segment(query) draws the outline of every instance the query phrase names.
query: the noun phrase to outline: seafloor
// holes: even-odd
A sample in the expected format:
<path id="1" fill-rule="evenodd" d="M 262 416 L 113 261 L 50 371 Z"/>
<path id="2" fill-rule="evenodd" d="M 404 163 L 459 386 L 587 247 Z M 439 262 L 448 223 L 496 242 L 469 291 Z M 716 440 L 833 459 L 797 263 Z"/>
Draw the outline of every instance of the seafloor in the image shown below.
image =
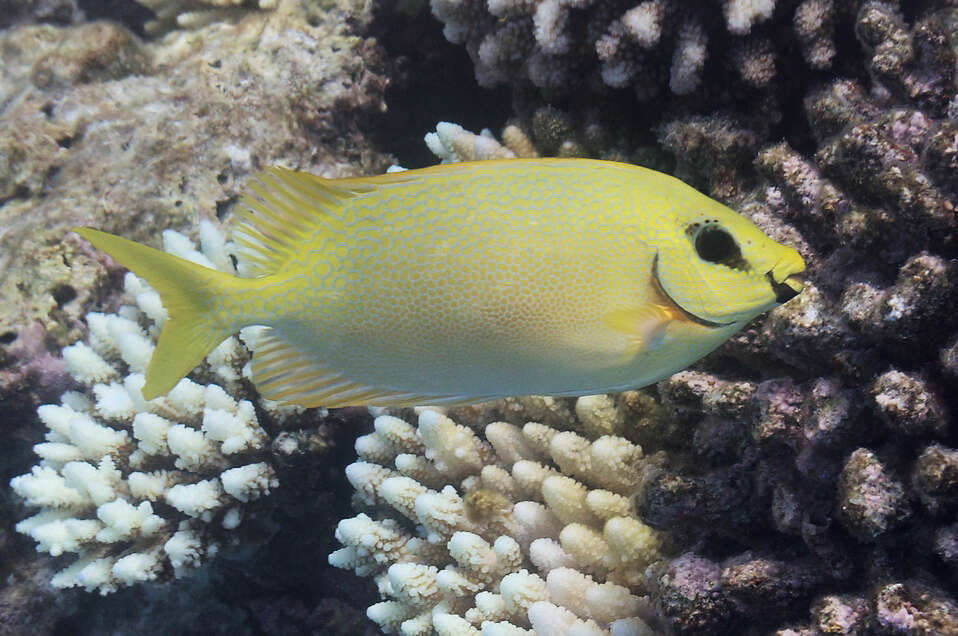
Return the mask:
<path id="1" fill-rule="evenodd" d="M 499 622 L 540 633 L 799 634 L 958 634 L 958 18 L 954 0 L 238 0 L 0 0 L 0 433 L 0 634 L 246 634 L 477 633 Z M 31 447 L 65 438 L 36 412 L 71 390 L 102 398 L 60 355 L 64 346 L 98 338 L 87 312 L 105 312 L 150 327 L 121 269 L 68 231 L 85 224 L 159 246 L 166 228 L 196 239 L 203 218 L 228 233 L 232 210 L 251 175 L 275 163 L 329 177 L 380 173 L 393 163 L 412 169 L 438 162 L 422 139 L 443 120 L 486 135 L 455 133 L 444 151 L 458 159 L 530 154 L 624 160 L 671 173 L 747 216 L 774 238 L 798 248 L 808 265 L 808 286 L 797 299 L 763 316 L 690 370 L 637 392 L 586 400 L 521 400 L 449 411 L 450 421 L 398 409 L 411 427 L 355 409 L 290 414 L 271 408 L 238 373 L 249 352 L 196 372 L 198 384 L 221 381 L 235 400 L 251 399 L 265 438 L 243 457 L 265 467 L 280 485 L 246 508 L 241 526 L 198 531 L 203 565 L 182 578 L 167 561 L 148 567 L 146 581 L 105 594 L 50 583 L 76 557 L 47 555 L 14 526 L 37 509 L 5 484 L 39 462 Z M 113 559 L 135 548 L 158 555 L 162 533 L 126 541 L 86 540 L 68 552 Z M 467 534 L 491 565 L 480 574 L 457 556 Z M 441 538 L 437 553 L 409 541 L 418 526 Z M 360 526 L 381 542 L 364 553 L 350 531 Z M 132 414 L 108 416 L 106 428 L 133 433 Z M 523 522 L 519 512 L 535 504 L 549 522 Z M 116 354 L 116 377 L 129 377 L 137 365 Z M 476 449 L 472 459 L 449 453 L 456 446 Z M 121 473 L 131 452 L 115 447 Z M 201 461 L 182 473 L 213 470 Z M 217 453 L 216 471 L 233 461 Z"/>

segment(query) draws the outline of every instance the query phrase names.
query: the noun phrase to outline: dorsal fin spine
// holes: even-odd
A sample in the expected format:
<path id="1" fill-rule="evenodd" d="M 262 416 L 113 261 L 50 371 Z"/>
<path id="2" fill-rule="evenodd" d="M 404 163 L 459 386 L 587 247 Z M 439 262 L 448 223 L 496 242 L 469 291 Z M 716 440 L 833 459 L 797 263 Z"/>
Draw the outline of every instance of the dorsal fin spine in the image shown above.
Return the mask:
<path id="1" fill-rule="evenodd" d="M 281 192 L 289 198 L 305 206 L 315 205 L 317 201 L 325 202 L 327 206 L 335 205 L 336 200 L 329 193 L 333 186 L 324 184 L 325 187 L 316 187 L 312 180 L 317 180 L 321 177 L 302 174 L 298 182 L 293 179 L 289 173 L 271 169 L 268 174 L 276 180 L 280 182 L 279 187 L 274 188 L 274 191 Z M 308 195 L 313 199 L 311 201 L 303 197 L 303 193 Z M 324 214 L 329 214 L 329 209 L 323 209 Z"/>
<path id="2" fill-rule="evenodd" d="M 242 248 L 237 255 L 253 276 L 269 275 L 277 272 L 304 247 L 304 243 L 342 223 L 342 216 L 337 213 L 343 202 L 355 194 L 350 188 L 342 188 L 327 182 L 322 178 L 273 166 L 255 176 L 241 200 L 241 209 L 237 212 L 238 225 L 234 233 L 234 241 Z"/>
<path id="3" fill-rule="evenodd" d="M 276 228 L 280 228 L 284 225 L 292 225 L 300 229 L 306 220 L 295 207 L 279 200 L 270 192 L 265 189 L 261 184 L 253 183 L 249 187 L 263 203 L 267 203 L 270 207 L 263 206 L 259 211 L 261 215 L 261 221 L 263 225 L 271 225 Z M 302 205 L 308 205 L 304 201 Z"/>

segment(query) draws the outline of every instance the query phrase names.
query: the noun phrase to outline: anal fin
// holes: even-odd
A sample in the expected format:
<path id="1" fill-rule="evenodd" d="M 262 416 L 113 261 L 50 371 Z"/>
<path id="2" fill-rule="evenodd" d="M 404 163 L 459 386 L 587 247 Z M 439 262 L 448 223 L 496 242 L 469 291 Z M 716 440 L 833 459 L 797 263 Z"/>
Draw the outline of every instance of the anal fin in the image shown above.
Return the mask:
<path id="1" fill-rule="evenodd" d="M 273 329 L 267 329 L 257 340 L 253 355 L 252 367 L 253 383 L 264 398 L 286 404 L 294 404 L 308 408 L 321 407 L 338 407 L 363 405 L 376 406 L 400 406 L 470 404 L 491 399 L 498 396 L 436 395 L 406 391 L 400 389 L 371 386 L 347 376 L 326 364 L 310 352 L 306 352 L 286 341 Z"/>

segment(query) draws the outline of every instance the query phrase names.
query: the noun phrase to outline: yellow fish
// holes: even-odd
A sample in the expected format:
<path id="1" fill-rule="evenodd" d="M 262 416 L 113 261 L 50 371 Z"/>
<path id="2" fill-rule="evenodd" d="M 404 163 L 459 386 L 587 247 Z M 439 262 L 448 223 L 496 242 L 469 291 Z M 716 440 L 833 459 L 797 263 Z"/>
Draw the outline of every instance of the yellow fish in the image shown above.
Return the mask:
<path id="1" fill-rule="evenodd" d="M 250 324 L 270 327 L 265 341 L 253 352 L 253 381 L 264 397 L 301 406 L 392 405 L 467 403 L 514 395 L 576 395 L 618 391 L 648 385 L 688 366 L 721 344 L 755 316 L 796 296 L 802 289 L 803 260 L 795 249 L 776 243 L 745 218 L 672 177 L 633 165 L 584 159 L 521 159 L 450 164 L 371 177 L 332 180 L 279 168 L 268 169 L 252 182 L 234 233 L 240 258 L 254 274 L 248 278 L 231 276 L 89 227 L 75 231 L 156 288 L 169 314 L 148 369 L 143 394 L 147 400 L 167 392 L 225 338 Z"/>

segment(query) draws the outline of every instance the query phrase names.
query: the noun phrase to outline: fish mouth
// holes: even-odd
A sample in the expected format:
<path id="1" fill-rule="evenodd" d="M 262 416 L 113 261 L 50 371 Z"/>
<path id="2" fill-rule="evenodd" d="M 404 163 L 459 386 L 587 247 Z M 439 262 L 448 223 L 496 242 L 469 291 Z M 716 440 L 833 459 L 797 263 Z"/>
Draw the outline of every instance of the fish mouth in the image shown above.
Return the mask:
<path id="1" fill-rule="evenodd" d="M 658 253 L 656 252 L 652 264 L 652 279 L 654 287 L 661 297 L 669 303 L 679 313 L 688 320 L 696 324 L 710 328 L 723 328 L 736 324 L 733 322 L 723 323 L 711 321 L 700 317 L 686 310 L 669 295 L 662 284 L 659 277 L 658 266 Z"/>
<path id="2" fill-rule="evenodd" d="M 782 282 L 776 282 L 772 272 L 770 271 L 765 275 L 775 295 L 777 303 L 784 304 L 798 295 L 804 289 L 804 277 L 800 274 L 793 274 L 784 279 Z"/>
<path id="3" fill-rule="evenodd" d="M 805 265 L 803 260 L 796 251 L 792 250 L 787 253 L 767 272 L 765 276 L 775 296 L 777 303 L 783 304 L 793 299 L 805 288 Z"/>

